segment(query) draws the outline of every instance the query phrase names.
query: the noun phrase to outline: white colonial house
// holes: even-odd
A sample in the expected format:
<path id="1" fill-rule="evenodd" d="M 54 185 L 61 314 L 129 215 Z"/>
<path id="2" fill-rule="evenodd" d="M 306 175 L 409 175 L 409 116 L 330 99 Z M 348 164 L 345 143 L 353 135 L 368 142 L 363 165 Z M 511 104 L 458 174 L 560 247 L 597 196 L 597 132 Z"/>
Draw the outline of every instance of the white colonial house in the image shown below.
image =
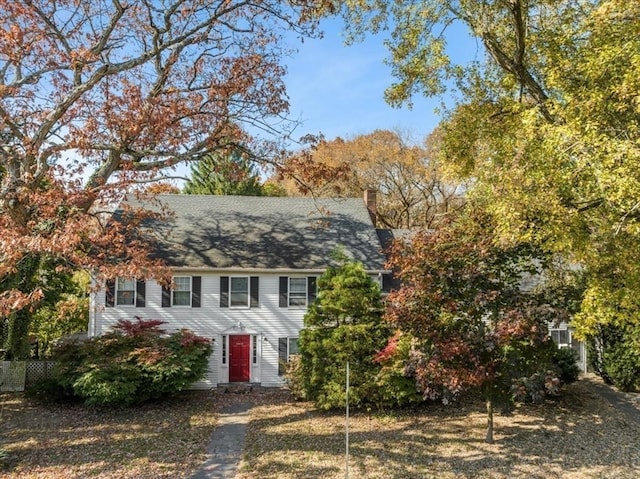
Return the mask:
<path id="1" fill-rule="evenodd" d="M 389 271 L 385 270 L 381 243 L 375 228 L 375 198 L 368 198 L 334 199 L 184 195 L 163 195 L 157 198 L 169 214 L 166 220 L 149 222 L 148 226 L 158 241 L 153 253 L 164 260 L 173 272 L 173 289 L 166 289 L 154 281 L 131 278 L 115 278 L 91 296 L 89 337 L 106 333 L 118 320 L 138 318 L 163 320 L 168 331 L 187 328 L 212 340 L 214 346 L 206 377 L 193 387 L 212 388 L 229 383 L 251 383 L 266 386 L 283 385 L 283 365 L 297 349 L 297 340 L 306 310 L 316 293 L 316 280 L 333 262 L 332 253 L 339 248 L 352 258 L 362 262 L 370 275 L 383 283 Z M 159 209 L 155 203 L 144 207 Z"/>

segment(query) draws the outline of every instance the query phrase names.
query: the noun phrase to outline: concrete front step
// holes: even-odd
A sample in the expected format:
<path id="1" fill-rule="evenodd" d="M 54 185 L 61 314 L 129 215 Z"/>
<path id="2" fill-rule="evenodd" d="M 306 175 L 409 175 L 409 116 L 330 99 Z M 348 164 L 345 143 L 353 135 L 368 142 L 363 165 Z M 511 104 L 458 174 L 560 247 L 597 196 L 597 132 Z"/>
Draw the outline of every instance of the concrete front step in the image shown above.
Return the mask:
<path id="1" fill-rule="evenodd" d="M 219 383 L 218 388 L 221 392 L 236 394 L 247 394 L 262 388 L 259 383 Z"/>

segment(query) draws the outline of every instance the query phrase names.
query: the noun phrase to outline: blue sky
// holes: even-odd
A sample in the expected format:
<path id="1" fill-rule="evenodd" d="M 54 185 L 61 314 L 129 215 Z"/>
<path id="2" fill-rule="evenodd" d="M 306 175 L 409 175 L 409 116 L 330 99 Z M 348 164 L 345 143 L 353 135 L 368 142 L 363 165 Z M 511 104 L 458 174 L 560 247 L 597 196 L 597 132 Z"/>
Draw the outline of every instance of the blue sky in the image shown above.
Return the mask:
<path id="1" fill-rule="evenodd" d="M 304 41 L 299 47 L 299 52 L 287 62 L 288 74 L 285 80 L 290 101 L 290 117 L 304 122 L 293 136 L 297 138 L 306 133 L 322 132 L 329 141 L 338 136 L 347 139 L 379 129 L 399 130 L 408 134 L 415 142 L 420 142 L 439 123 L 439 116 L 433 111 L 441 105 L 441 99 L 413 98 L 413 108 L 393 108 L 385 103 L 383 96 L 385 89 L 394 82 L 390 67 L 383 63 L 388 54 L 383 44 L 383 36 L 367 37 L 364 42 L 349 46 L 344 45 L 341 20 L 332 19 L 323 22 L 324 38 Z M 450 41 L 448 51 L 457 61 L 467 61 L 480 55 L 477 45 L 460 27 L 449 33 L 455 35 L 455 41 Z"/>

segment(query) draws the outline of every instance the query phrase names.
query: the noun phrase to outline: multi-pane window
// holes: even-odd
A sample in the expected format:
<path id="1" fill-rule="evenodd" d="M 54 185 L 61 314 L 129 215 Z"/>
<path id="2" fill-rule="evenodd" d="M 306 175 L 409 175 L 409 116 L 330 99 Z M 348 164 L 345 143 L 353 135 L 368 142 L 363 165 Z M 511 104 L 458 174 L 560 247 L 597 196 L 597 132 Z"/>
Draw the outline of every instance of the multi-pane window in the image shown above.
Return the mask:
<path id="1" fill-rule="evenodd" d="M 252 338 L 252 362 L 254 365 L 257 364 L 258 354 L 258 339 L 257 335 L 253 335 Z"/>
<path id="2" fill-rule="evenodd" d="M 287 360 L 288 362 L 290 358 L 293 354 L 294 355 L 298 354 L 298 338 L 288 338 L 288 351 Z"/>
<path id="3" fill-rule="evenodd" d="M 571 344 L 569 332 L 567 329 L 553 329 L 549 331 L 552 338 L 558 347 L 567 347 Z"/>
<path id="4" fill-rule="evenodd" d="M 173 282 L 174 282 L 173 297 L 173 306 L 191 306 L 191 277 L 174 277 Z"/>
<path id="5" fill-rule="evenodd" d="M 221 363 L 226 365 L 227 361 L 227 337 L 226 335 L 222 335 L 221 342 Z"/>
<path id="6" fill-rule="evenodd" d="M 292 337 L 286 338 L 279 338 L 278 347 L 279 358 L 278 371 L 278 375 L 284 375 L 286 368 L 286 364 L 289 362 L 292 355 L 298 354 L 298 338 Z"/>
<path id="7" fill-rule="evenodd" d="M 316 276 L 310 276 L 309 277 L 299 276 L 295 277 L 279 276 L 279 307 L 284 308 L 290 307 L 295 308 L 304 308 L 312 303 L 316 297 Z"/>
<path id="8" fill-rule="evenodd" d="M 288 305 L 291 307 L 297 307 L 295 306 L 305 307 L 307 304 L 307 278 L 305 277 L 300 278 L 292 277 L 289 280 L 289 294 Z"/>
<path id="9" fill-rule="evenodd" d="M 230 305 L 232 307 L 249 307 L 249 277 L 230 277 L 230 283 L 229 287 Z"/>
<path id="10" fill-rule="evenodd" d="M 116 296 L 116 305 L 135 305 L 135 298 L 136 282 L 134 279 L 119 278 L 117 279 Z"/>

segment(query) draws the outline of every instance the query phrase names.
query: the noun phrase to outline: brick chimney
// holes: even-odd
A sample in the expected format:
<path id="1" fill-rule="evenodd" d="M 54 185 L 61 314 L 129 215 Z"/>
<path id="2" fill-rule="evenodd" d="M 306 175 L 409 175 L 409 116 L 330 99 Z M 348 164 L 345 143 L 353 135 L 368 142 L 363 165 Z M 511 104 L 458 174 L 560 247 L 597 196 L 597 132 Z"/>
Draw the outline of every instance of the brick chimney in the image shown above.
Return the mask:
<path id="1" fill-rule="evenodd" d="M 369 212 L 372 222 L 375 228 L 377 225 L 377 207 L 376 190 L 372 189 L 365 189 L 364 192 L 364 201 L 367 208 Z"/>

